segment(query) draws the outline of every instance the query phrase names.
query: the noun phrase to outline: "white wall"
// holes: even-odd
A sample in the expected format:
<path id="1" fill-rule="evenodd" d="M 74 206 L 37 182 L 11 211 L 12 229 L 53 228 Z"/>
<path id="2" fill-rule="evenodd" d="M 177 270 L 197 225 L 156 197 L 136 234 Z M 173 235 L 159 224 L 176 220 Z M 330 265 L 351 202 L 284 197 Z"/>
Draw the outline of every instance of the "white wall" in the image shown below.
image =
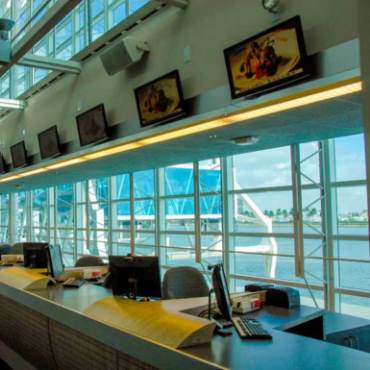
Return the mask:
<path id="1" fill-rule="evenodd" d="M 99 58 L 95 57 L 84 63 L 82 73 L 78 76 L 67 76 L 30 99 L 27 108 L 22 112 L 14 112 L 4 118 L 0 125 L 0 139 L 8 146 L 23 139 L 22 130 L 26 130 L 26 145 L 30 154 L 38 153 L 37 133 L 57 123 L 62 142 L 77 140 L 77 134 L 74 118 L 77 112 L 77 104 L 81 103 L 83 111 L 103 101 L 106 106 L 109 121 L 111 125 L 130 120 L 125 129 L 125 135 L 139 130 L 139 126 L 133 92 L 135 87 L 175 68 L 179 69 L 183 79 L 185 98 L 192 97 L 204 92 L 228 84 L 223 57 L 223 49 L 270 26 L 275 22 L 298 14 L 302 17 L 308 52 L 312 54 L 357 37 L 357 0 L 286 0 L 286 9 L 278 19 L 261 8 L 261 0 L 191 0 L 191 5 L 184 11 L 172 8 L 155 15 L 134 30 L 133 35 L 149 41 L 152 50 L 146 61 L 141 65 L 122 72 L 110 77 L 104 71 Z M 184 65 L 182 58 L 183 47 L 191 46 L 192 62 Z"/>

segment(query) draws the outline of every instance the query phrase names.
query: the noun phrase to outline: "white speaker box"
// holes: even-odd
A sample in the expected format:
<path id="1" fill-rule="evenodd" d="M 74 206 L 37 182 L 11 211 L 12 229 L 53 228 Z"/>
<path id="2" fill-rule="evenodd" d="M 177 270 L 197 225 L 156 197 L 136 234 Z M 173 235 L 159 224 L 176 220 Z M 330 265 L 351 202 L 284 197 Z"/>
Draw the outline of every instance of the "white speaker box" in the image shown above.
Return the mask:
<path id="1" fill-rule="evenodd" d="M 115 42 L 114 44 L 110 46 L 100 54 L 100 58 L 106 71 L 108 75 L 113 75 L 127 67 L 135 63 L 139 62 L 142 58 L 145 52 L 149 52 L 149 47 L 147 43 L 136 39 L 132 37 L 128 36 Z"/>

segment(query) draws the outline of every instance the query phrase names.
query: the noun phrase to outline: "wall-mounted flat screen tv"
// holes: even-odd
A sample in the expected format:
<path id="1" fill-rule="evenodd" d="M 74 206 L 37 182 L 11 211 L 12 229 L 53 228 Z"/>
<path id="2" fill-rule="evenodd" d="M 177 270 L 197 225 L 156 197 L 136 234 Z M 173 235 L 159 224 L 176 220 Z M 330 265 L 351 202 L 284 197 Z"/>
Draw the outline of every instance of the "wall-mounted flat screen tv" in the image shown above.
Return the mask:
<path id="1" fill-rule="evenodd" d="M 59 138 L 56 126 L 53 126 L 48 129 L 38 134 L 38 138 L 41 158 L 43 159 L 56 157 L 57 156 L 61 154 Z"/>
<path id="2" fill-rule="evenodd" d="M 77 126 L 79 135 L 80 145 L 83 146 L 104 141 L 104 140 L 108 139 L 108 135 L 107 128 L 108 127 L 104 105 L 101 104 L 81 114 L 76 117 Z"/>
<path id="3" fill-rule="evenodd" d="M 26 150 L 25 147 L 25 143 L 26 142 L 22 141 L 10 147 L 11 155 L 13 166 L 14 168 L 18 168 L 22 167 L 27 166 L 28 163 Z"/>
<path id="4" fill-rule="evenodd" d="M 152 125 L 158 123 L 163 123 L 185 115 L 184 98 L 178 69 L 171 72 L 144 85 L 135 89 L 135 95 L 140 121 L 141 127 Z"/>
<path id="5" fill-rule="evenodd" d="M 226 63 L 231 90 L 231 94 L 233 99 L 249 95 L 259 95 L 281 86 L 309 75 L 307 56 L 300 17 L 296 16 L 265 31 L 224 50 L 224 54 Z"/>
<path id="6" fill-rule="evenodd" d="M 7 172 L 7 166 L 4 158 L 2 154 L 0 152 L 0 174 L 3 174 Z"/>

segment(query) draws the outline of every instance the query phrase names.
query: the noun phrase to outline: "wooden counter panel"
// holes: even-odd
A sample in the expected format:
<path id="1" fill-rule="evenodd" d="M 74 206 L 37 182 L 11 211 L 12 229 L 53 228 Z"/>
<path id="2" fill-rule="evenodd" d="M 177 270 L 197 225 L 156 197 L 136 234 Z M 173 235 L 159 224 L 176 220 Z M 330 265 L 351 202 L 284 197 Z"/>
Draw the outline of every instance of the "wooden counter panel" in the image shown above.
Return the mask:
<path id="1" fill-rule="evenodd" d="M 38 313 L 7 298 L 0 295 L 0 337 L 3 342 L 7 344 L 36 367 L 40 369 L 55 369 L 48 333 L 48 325 L 49 319 L 43 315 Z"/>

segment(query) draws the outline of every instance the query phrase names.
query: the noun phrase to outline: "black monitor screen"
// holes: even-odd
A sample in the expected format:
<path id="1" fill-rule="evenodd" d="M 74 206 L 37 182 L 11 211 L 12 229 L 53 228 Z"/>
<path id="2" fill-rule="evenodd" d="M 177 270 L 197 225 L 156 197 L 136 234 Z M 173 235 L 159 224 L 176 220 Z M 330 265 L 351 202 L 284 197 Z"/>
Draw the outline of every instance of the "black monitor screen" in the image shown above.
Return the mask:
<path id="1" fill-rule="evenodd" d="M 7 168 L 5 160 L 2 154 L 0 152 L 0 174 L 2 174 L 7 172 Z"/>
<path id="2" fill-rule="evenodd" d="M 41 158 L 43 159 L 55 157 L 61 154 L 60 147 L 59 138 L 56 125 L 38 134 L 38 136 Z"/>
<path id="3" fill-rule="evenodd" d="M 35 268 L 48 268 L 48 247 L 49 247 L 48 243 L 23 243 L 24 263 L 24 267 Z"/>
<path id="4" fill-rule="evenodd" d="M 146 256 L 129 256 L 125 257 L 121 256 L 109 256 L 109 266 L 111 277 L 112 290 L 114 295 L 124 295 L 130 297 L 130 298 L 138 296 L 145 297 L 161 297 L 161 286 L 158 257 Z"/>
<path id="5" fill-rule="evenodd" d="M 49 249 L 49 257 L 48 255 L 49 261 L 49 271 L 52 277 L 57 278 L 61 276 L 64 272 L 64 268 L 61 249 L 59 245 L 53 245 L 55 246 L 50 245 L 48 251 Z"/>
<path id="6" fill-rule="evenodd" d="M 22 141 L 10 147 L 13 166 L 15 168 L 23 167 L 27 165 L 27 155 L 24 141 Z"/>
<path id="7" fill-rule="evenodd" d="M 90 144 L 100 142 L 108 138 L 107 129 L 107 123 L 104 106 L 103 104 L 102 104 L 76 117 L 77 125 L 81 147 Z"/>
<path id="8" fill-rule="evenodd" d="M 228 287 L 224 270 L 222 264 L 214 265 L 212 276 L 212 280 L 213 286 L 216 296 L 217 304 L 220 312 L 225 320 L 231 321 L 232 315 L 232 305 L 231 301 Z"/>

